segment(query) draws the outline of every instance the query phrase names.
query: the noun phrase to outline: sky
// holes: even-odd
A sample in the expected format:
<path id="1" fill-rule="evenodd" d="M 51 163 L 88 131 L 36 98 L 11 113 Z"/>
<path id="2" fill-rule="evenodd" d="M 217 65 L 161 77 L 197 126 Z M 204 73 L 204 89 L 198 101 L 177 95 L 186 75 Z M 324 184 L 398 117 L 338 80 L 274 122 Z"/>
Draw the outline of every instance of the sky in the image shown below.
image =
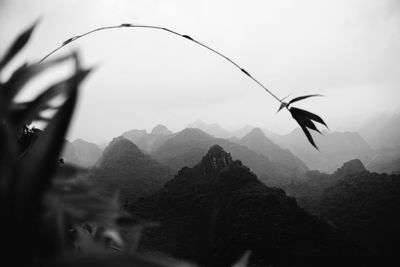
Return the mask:
<path id="1" fill-rule="evenodd" d="M 400 111 L 400 0 L 283 0 L 279 1 L 189 0 L 65 0 L 0 0 L 0 53 L 4 52 L 17 33 L 26 28 L 40 17 L 40 22 L 29 45 L 15 62 L 15 66 L 24 61 L 35 62 L 72 36 L 100 27 L 125 23 L 162 26 L 193 37 L 231 58 L 280 98 L 291 94 L 289 98 L 309 94 L 322 94 L 323 97 L 306 100 L 298 105 L 322 116 L 332 130 L 353 130 L 374 113 Z M 198 119 L 211 123 L 218 123 L 231 130 L 249 124 L 285 134 L 297 126 L 286 110 L 276 114 L 279 103 L 259 86 L 224 59 L 189 41 L 162 31 L 143 29 L 119 29 L 95 33 L 70 44 L 51 57 L 55 57 L 78 49 L 85 66 L 97 66 L 95 70 L 82 86 L 78 105 L 67 139 L 81 138 L 94 142 L 107 141 L 131 128 L 149 130 L 160 122 L 175 132 Z M 29 98 L 40 90 L 33 86 L 30 92 L 20 98 Z M 67 73 L 66 69 L 58 73 Z"/>

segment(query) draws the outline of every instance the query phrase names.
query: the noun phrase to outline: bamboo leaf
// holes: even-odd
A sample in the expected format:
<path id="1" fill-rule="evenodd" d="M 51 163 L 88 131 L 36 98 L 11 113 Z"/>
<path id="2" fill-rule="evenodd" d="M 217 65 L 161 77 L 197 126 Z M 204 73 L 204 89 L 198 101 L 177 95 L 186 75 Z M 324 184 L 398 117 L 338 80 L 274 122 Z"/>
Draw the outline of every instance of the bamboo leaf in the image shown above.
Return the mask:
<path id="1" fill-rule="evenodd" d="M 302 122 L 296 119 L 296 120 L 305 134 L 309 142 L 318 150 L 319 150 L 314 141 L 311 134 L 310 133 L 304 124 L 302 124 Z"/>
<path id="2" fill-rule="evenodd" d="M 16 186 L 19 192 L 15 196 L 20 198 L 21 212 L 26 213 L 25 216 L 36 210 L 46 189 L 50 186 L 52 174 L 54 173 L 56 166 L 56 159 L 61 151 L 64 141 L 64 137 L 70 121 L 75 105 L 77 95 L 75 90 L 62 106 L 60 109 L 50 122 L 47 127 L 39 137 L 26 157 L 23 163 L 21 176 L 18 181 L 20 185 Z"/>
<path id="3" fill-rule="evenodd" d="M 24 122 L 28 122 L 34 120 L 37 116 L 38 112 L 39 113 L 48 107 L 48 102 L 57 96 L 63 94 L 68 94 L 71 90 L 75 90 L 73 86 L 75 83 L 79 83 L 89 74 L 91 70 L 80 70 L 77 74 L 61 82 L 55 84 L 39 95 L 35 100 L 31 101 L 25 109 L 14 117 L 14 124 L 23 124 Z"/>
<path id="4" fill-rule="evenodd" d="M 321 134 L 323 134 L 320 131 L 313 122 L 312 120 L 301 117 L 297 118 L 302 122 L 302 124 L 308 128 L 317 132 Z"/>
<path id="5" fill-rule="evenodd" d="M 30 38 L 33 31 L 36 26 L 37 23 L 34 23 L 34 24 L 17 37 L 6 53 L 4 57 L 1 59 L 0 64 L 0 72 L 15 56 L 26 44 Z"/>
<path id="6" fill-rule="evenodd" d="M 53 60 L 42 63 L 39 63 L 31 65 L 24 64 L 14 72 L 9 80 L 4 84 L 4 88 L 2 91 L 5 97 L 11 98 L 15 96 L 22 88 L 26 84 L 37 75 L 43 71 L 52 67 L 57 64 L 62 62 L 72 57 L 71 55 L 67 55 Z"/>
<path id="7" fill-rule="evenodd" d="M 313 113 L 309 112 L 305 110 L 293 107 L 289 109 L 292 114 L 296 114 L 296 117 L 302 117 L 307 118 L 322 124 L 326 127 L 328 128 L 328 127 L 325 122 L 324 122 L 322 118 L 321 118 L 317 115 Z"/>
<path id="8" fill-rule="evenodd" d="M 321 96 L 323 95 L 317 94 L 311 94 L 313 95 L 308 95 L 297 97 L 289 101 L 288 105 L 289 105 L 295 102 L 300 101 L 304 99 L 306 99 L 310 97 Z"/>

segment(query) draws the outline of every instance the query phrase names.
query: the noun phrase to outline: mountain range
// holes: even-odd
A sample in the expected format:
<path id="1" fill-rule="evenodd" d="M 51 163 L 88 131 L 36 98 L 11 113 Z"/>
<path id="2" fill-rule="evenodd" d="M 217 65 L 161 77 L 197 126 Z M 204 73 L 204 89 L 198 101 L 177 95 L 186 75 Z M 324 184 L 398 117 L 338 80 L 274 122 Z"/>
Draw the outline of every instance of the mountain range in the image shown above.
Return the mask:
<path id="1" fill-rule="evenodd" d="M 93 143 L 88 142 L 82 139 L 77 139 L 71 143 L 65 139 L 64 148 L 61 157 L 63 158 L 64 162 L 76 165 L 83 167 L 90 167 L 94 166 L 101 156 L 102 155 L 102 151 L 99 146 Z"/>
<path id="2" fill-rule="evenodd" d="M 164 183 L 172 176 L 170 169 L 160 164 L 149 156 L 144 154 L 134 143 L 123 137 L 119 137 L 113 139 L 104 151 L 102 156 L 93 170 L 89 180 L 94 186 L 98 187 L 103 194 L 112 195 L 118 193 L 121 202 L 124 206 L 143 196 L 147 195 L 156 191 L 161 188 Z"/>
<path id="3" fill-rule="evenodd" d="M 136 130 L 134 129 L 121 134 L 126 138 L 131 141 L 136 145 L 144 152 L 149 154 L 153 152 L 167 140 L 173 136 L 173 132 L 163 125 L 159 124 L 153 128 L 149 134 L 146 130 Z"/>
<path id="4" fill-rule="evenodd" d="M 191 167 L 200 161 L 202 157 L 207 151 L 209 147 L 215 144 L 219 145 L 232 154 L 233 158 L 242 160 L 244 164 L 248 165 L 263 181 L 267 181 L 271 179 L 289 179 L 308 169 L 304 163 L 289 152 L 279 148 L 279 146 L 275 145 L 258 129 L 254 130 L 237 143 L 224 139 L 214 137 L 198 129 L 187 128 L 176 134 L 171 138 L 166 141 L 151 155 L 161 163 L 169 167 L 175 172 L 186 166 Z M 257 142 L 262 151 L 256 152 L 246 146 L 252 146 Z M 269 149 L 271 158 L 267 157 Z M 284 163 L 288 162 L 294 163 L 290 165 Z"/>
<path id="5" fill-rule="evenodd" d="M 325 130 L 322 131 L 322 135 L 317 134 L 313 134 L 315 142 L 318 146 L 319 150 L 314 149 L 307 141 L 306 138 L 300 128 L 297 128 L 290 133 L 286 135 L 270 137 L 278 144 L 282 147 L 289 149 L 292 153 L 304 161 L 305 163 L 310 169 L 317 170 L 328 173 L 332 173 L 345 162 L 352 159 L 357 158 L 365 163 L 369 162 L 374 151 L 364 139 L 356 132 L 329 132 Z"/>
<path id="6" fill-rule="evenodd" d="M 159 251 L 180 259 L 185 259 L 204 266 L 230 266 L 242 254 L 247 250 L 251 250 L 250 266 L 339 266 L 361 264 L 368 258 L 359 247 L 348 241 L 344 234 L 298 207 L 295 199 L 286 196 L 283 190 L 266 186 L 240 161 L 235 159 L 220 146 L 214 144 L 192 168 L 184 167 L 156 193 L 140 199 L 128 208 L 135 218 L 159 222 L 160 226 L 144 231 L 140 247 L 140 251 Z"/>

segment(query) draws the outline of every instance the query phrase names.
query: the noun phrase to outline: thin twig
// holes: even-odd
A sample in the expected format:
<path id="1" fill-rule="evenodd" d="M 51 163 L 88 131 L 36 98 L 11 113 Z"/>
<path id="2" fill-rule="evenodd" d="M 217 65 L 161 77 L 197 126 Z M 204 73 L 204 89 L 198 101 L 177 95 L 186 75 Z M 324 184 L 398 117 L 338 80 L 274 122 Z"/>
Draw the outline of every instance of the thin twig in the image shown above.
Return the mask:
<path id="1" fill-rule="evenodd" d="M 65 41 L 58 47 L 43 57 L 39 62 L 46 60 L 50 56 L 65 46 L 83 37 L 99 31 L 114 29 L 119 28 L 144 28 L 160 30 L 165 31 L 170 33 L 181 37 L 191 41 L 201 46 L 222 57 L 228 61 L 240 70 L 260 86 L 273 97 L 282 104 L 282 101 L 265 86 L 251 75 L 245 69 L 240 66 L 235 62 L 221 53 L 208 46 L 203 43 L 198 41 L 187 35 L 181 34 L 175 31 L 163 27 L 147 25 L 124 24 L 120 24 L 122 25 L 101 27 L 87 32 L 83 34 L 72 37 Z"/>

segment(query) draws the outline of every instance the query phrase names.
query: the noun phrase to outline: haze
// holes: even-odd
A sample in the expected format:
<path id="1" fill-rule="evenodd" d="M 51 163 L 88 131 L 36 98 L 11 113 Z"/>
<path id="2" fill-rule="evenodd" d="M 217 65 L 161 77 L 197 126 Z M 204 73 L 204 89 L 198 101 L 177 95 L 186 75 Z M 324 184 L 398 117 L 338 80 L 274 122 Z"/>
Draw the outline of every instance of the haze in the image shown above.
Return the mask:
<path id="1" fill-rule="evenodd" d="M 374 113 L 399 110 L 400 80 L 400 0 L 293 1 L 168 1 L 142 0 L 98 1 L 0 0 L 0 54 L 16 35 L 40 17 L 41 21 L 29 46 L 20 59 L 38 60 L 68 38 L 101 26 L 133 23 L 163 26 L 191 36 L 203 42 L 233 59 L 280 97 L 288 95 L 295 96 L 313 93 L 324 94 L 323 98 L 310 99 L 300 105 L 322 116 L 333 130 L 352 130 L 364 119 Z M 69 134 L 69 139 L 82 138 L 94 142 L 108 140 L 131 128 L 148 130 L 161 122 L 174 131 L 180 130 L 196 119 L 219 123 L 226 128 L 233 129 L 248 124 L 268 128 L 274 132 L 285 133 L 297 126 L 286 111 L 276 114 L 279 103 L 227 61 L 188 41 L 161 31 L 141 29 L 119 29 L 114 31 L 100 32 L 80 40 L 60 51 L 59 55 L 77 47 L 86 66 L 100 65 L 84 84 L 74 122 Z"/>

